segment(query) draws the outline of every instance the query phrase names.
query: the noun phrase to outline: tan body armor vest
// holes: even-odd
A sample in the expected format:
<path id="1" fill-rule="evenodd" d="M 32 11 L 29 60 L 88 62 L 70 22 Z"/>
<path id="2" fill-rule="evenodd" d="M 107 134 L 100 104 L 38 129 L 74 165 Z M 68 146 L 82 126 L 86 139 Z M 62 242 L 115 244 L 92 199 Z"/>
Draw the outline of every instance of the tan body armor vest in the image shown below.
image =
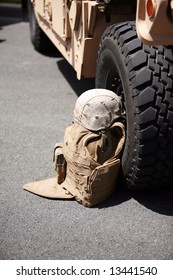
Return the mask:
<path id="1" fill-rule="evenodd" d="M 63 145 L 61 151 L 59 143 L 57 146 L 57 152 L 55 148 L 56 167 L 55 168 L 57 172 L 58 183 L 62 183 L 62 187 L 69 191 L 76 199 L 79 202 L 86 206 L 90 207 L 103 201 L 107 198 L 114 192 L 120 165 L 120 155 L 125 139 L 125 134 L 124 125 L 119 122 L 115 122 L 108 130 L 101 132 L 92 132 L 80 125 L 76 123 L 66 128 Z M 62 160 L 62 153 L 64 156 L 65 160 L 58 164 L 60 155 Z"/>
<path id="2" fill-rule="evenodd" d="M 123 119 L 124 112 L 120 97 L 110 90 L 104 89 L 92 89 L 85 92 L 79 96 L 76 102 L 74 110 L 73 119 L 74 123 L 65 130 L 64 143 L 56 144 L 54 151 L 54 167 L 58 177 L 29 183 L 24 185 L 23 189 L 44 197 L 63 199 L 70 199 L 75 197 L 76 200 L 85 206 L 91 207 L 105 200 L 114 192 L 119 171 L 121 153 L 125 140 L 125 129 L 123 124 L 117 120 Z"/>

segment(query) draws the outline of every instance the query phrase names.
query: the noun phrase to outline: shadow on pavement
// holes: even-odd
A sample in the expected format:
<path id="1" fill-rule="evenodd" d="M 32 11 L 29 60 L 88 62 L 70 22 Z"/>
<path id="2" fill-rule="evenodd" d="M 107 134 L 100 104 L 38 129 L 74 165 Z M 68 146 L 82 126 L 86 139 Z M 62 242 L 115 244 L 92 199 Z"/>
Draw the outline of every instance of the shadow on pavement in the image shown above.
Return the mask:
<path id="1" fill-rule="evenodd" d="M 6 41 L 5 39 L 0 39 L 0 43 L 2 43 Z M 0 29 L 1 31 L 1 27 Z"/>
<path id="2" fill-rule="evenodd" d="M 77 96 L 78 96 L 84 92 L 85 91 L 90 89 L 95 88 L 95 79 L 93 78 L 87 78 L 79 80 L 77 78 L 75 70 L 72 67 L 66 60 L 62 58 L 61 60 L 57 61 L 57 64 L 58 68 L 66 79 L 75 92 Z"/>
<path id="3" fill-rule="evenodd" d="M 100 208 L 104 208 L 118 205 L 124 202 L 133 198 L 145 207 L 157 213 L 169 216 L 173 216 L 173 188 L 171 187 L 166 187 L 162 189 L 158 190 L 146 191 L 139 191 L 141 192 L 136 191 L 132 191 L 128 189 L 123 186 L 123 187 L 118 186 L 116 191 L 114 195 L 113 195 L 108 199 L 104 202 L 97 206 L 95 207 Z"/>
<path id="4" fill-rule="evenodd" d="M 124 187 L 121 188 L 119 187 L 118 186 L 114 194 L 109 198 L 102 203 L 98 205 L 95 206 L 95 208 L 101 208 L 99 209 L 104 208 L 113 207 L 118 205 L 122 203 L 131 199 L 132 198 L 132 194 L 131 191 Z"/>
<path id="5" fill-rule="evenodd" d="M 141 204 L 155 212 L 165 215 L 169 216 L 173 216 L 173 190 L 172 186 L 168 187 L 163 187 L 163 189 L 155 190 L 144 192 L 137 192 L 133 193 L 133 198 L 139 202 Z"/>
<path id="6" fill-rule="evenodd" d="M 1 30 L 3 26 L 11 25 L 14 24 L 22 22 L 22 19 L 20 18 L 4 17 L 1 17 L 0 15 L 0 28 Z"/>

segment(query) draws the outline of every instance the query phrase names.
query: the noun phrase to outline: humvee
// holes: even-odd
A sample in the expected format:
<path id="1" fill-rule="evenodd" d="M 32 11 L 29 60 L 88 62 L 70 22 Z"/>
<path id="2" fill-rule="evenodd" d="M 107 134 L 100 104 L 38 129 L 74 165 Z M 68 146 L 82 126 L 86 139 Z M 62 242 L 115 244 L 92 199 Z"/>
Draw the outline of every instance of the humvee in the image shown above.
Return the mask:
<path id="1" fill-rule="evenodd" d="M 75 70 L 78 79 L 95 77 L 95 88 L 107 88 L 117 93 L 122 99 L 125 115 L 126 141 L 122 155 L 122 177 L 129 188 L 136 190 L 151 189 L 171 185 L 173 177 L 173 53 L 172 49 L 173 39 L 173 0 L 137 0 L 112 0 L 27 0 L 23 0 L 23 5 L 27 7 L 30 26 L 31 40 L 35 49 L 40 52 L 50 50 L 52 42 L 59 51 Z"/>

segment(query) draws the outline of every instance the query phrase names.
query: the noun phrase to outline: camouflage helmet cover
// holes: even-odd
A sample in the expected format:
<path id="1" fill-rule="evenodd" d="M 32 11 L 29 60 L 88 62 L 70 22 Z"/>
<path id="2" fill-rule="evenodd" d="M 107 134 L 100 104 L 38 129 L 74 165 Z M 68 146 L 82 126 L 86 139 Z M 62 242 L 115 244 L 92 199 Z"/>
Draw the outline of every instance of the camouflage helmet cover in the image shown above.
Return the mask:
<path id="1" fill-rule="evenodd" d="M 106 89 L 92 89 L 86 91 L 78 97 L 78 98 L 75 105 L 74 113 L 73 118 L 74 116 L 74 122 L 75 122 L 90 130 L 95 131 L 103 130 L 110 127 L 115 121 L 117 119 L 121 117 L 122 115 L 122 108 L 121 99 L 118 95 L 111 91 Z"/>

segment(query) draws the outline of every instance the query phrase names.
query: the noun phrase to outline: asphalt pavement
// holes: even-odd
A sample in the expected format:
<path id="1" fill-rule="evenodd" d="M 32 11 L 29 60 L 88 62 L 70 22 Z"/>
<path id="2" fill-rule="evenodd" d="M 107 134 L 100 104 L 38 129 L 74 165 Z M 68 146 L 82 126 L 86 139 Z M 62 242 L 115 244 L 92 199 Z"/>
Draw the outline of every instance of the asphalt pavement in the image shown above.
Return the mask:
<path id="1" fill-rule="evenodd" d="M 62 142 L 65 128 L 71 124 L 73 109 L 78 96 L 85 90 L 94 87 L 94 79 L 78 81 L 73 70 L 58 52 L 47 55 L 40 54 L 34 50 L 30 42 L 29 25 L 21 21 L 21 19 L 0 17 L 0 163 L 0 260 L 42 259 L 51 260 L 60 259 L 64 260 L 71 259 L 114 259 L 118 260 L 137 259 L 159 259 L 163 260 L 173 259 L 173 188 L 143 193 L 134 193 L 117 185 L 116 194 L 98 206 L 91 208 L 86 208 L 74 200 L 69 201 L 48 199 L 37 196 L 23 190 L 22 186 L 26 183 L 55 176 L 52 161 L 53 149 L 56 142 Z"/>

